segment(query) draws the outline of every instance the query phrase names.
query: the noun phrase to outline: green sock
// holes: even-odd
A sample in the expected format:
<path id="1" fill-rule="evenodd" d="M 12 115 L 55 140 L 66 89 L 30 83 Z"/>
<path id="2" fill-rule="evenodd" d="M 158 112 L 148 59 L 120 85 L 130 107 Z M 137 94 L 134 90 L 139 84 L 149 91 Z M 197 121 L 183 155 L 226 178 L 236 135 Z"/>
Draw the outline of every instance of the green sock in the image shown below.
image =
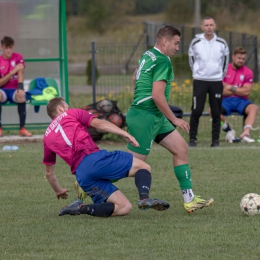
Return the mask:
<path id="1" fill-rule="evenodd" d="M 182 164 L 184 165 L 179 165 L 174 167 L 173 169 L 177 179 L 178 179 L 181 190 L 192 189 L 192 182 L 190 169 L 188 164 Z"/>

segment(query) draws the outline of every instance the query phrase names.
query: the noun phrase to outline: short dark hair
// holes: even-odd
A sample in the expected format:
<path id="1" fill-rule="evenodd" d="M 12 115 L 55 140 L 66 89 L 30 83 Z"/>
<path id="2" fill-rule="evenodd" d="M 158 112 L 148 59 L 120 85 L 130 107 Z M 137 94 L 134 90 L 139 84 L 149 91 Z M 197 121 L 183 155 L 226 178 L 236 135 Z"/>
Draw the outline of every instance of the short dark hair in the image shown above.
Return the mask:
<path id="1" fill-rule="evenodd" d="M 176 28 L 172 26 L 168 25 L 163 26 L 165 27 L 160 28 L 157 34 L 157 39 L 161 40 L 163 38 L 167 38 L 172 37 L 176 35 L 181 36 L 181 32 Z"/>
<path id="2" fill-rule="evenodd" d="M 56 117 L 57 113 L 57 108 L 60 104 L 62 107 L 65 101 L 62 97 L 57 97 L 52 99 L 48 102 L 48 103 L 46 108 L 48 116 L 52 119 Z"/>
<path id="3" fill-rule="evenodd" d="M 213 16 L 209 15 L 208 15 L 206 16 L 202 19 L 202 23 L 206 20 L 213 19 L 215 23 L 215 18 Z"/>
<path id="4" fill-rule="evenodd" d="M 2 46 L 11 47 L 14 45 L 14 41 L 13 38 L 9 37 L 10 36 L 6 36 L 1 40 L 1 44 Z"/>
<path id="5" fill-rule="evenodd" d="M 246 54 L 246 50 L 242 47 L 236 47 L 233 52 L 234 55 L 238 54 L 242 54 L 242 55 Z"/>

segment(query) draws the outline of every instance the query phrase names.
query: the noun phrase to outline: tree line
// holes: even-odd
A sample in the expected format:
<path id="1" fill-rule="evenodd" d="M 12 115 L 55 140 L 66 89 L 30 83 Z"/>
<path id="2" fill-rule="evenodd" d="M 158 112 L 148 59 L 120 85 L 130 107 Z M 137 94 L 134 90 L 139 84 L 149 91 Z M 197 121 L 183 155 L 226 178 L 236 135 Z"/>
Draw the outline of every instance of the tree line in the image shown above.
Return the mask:
<path id="1" fill-rule="evenodd" d="M 86 26 L 95 31 L 102 32 L 110 25 L 119 21 L 128 15 L 138 15 L 164 13 L 166 22 L 184 23 L 183 24 L 193 23 L 194 19 L 195 0 L 114 0 L 67 0 L 67 17 L 76 16 L 86 17 Z M 260 9 L 260 0 L 210 0 L 212 1 L 204 0 L 200 0 L 201 6 L 201 16 L 211 15 L 220 17 L 220 28 L 225 29 L 225 24 L 227 24 L 246 21 L 253 16 L 258 17 L 258 13 Z"/>

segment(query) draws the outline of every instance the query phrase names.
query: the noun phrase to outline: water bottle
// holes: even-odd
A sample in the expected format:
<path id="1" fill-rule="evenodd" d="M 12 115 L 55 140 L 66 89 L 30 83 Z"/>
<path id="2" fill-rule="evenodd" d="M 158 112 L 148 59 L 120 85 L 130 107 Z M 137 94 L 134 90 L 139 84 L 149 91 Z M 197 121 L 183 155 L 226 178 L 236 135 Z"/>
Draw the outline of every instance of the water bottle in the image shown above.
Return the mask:
<path id="1" fill-rule="evenodd" d="M 1 149 L 4 151 L 14 151 L 19 150 L 18 146 L 5 146 Z"/>

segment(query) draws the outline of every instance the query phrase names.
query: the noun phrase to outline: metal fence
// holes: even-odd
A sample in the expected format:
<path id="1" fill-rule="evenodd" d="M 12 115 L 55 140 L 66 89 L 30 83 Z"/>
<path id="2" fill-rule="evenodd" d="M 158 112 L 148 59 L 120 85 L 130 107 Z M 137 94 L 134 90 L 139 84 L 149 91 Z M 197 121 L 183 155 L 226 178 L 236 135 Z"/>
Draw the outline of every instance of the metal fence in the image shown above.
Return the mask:
<path id="1" fill-rule="evenodd" d="M 238 46 L 241 46 L 246 49 L 247 53 L 247 57 L 246 64 L 249 68 L 251 68 L 254 73 L 254 81 L 258 82 L 259 78 L 258 61 L 258 43 L 257 36 L 248 34 L 229 31 L 217 30 L 216 33 L 218 36 L 224 38 L 229 46 L 230 52 L 230 61 L 234 49 Z M 188 53 L 189 44 L 195 35 L 202 32 L 200 28 L 193 27 L 189 27 L 182 25 L 176 25 L 172 24 L 181 31 L 182 35 L 180 45 L 180 51 L 175 55 L 180 55 Z M 154 45 L 156 40 L 156 35 L 159 29 L 164 25 L 163 23 L 145 22 L 145 27 L 146 43 L 147 47 Z"/>
<path id="2" fill-rule="evenodd" d="M 99 74 L 99 78 L 92 74 L 92 78 L 95 78 L 92 85 L 84 86 L 87 91 L 88 95 L 92 95 L 93 102 L 102 98 L 108 98 L 118 100 L 119 107 L 125 114 L 131 103 L 133 96 L 133 92 L 131 88 L 131 81 L 132 75 L 142 54 L 150 47 L 154 46 L 156 38 L 156 34 L 158 30 L 163 24 L 146 22 L 144 28 L 144 32 L 135 44 L 124 44 L 118 45 L 105 43 L 90 43 L 86 49 L 85 58 L 92 61 L 92 68 L 97 67 Z M 197 28 L 191 28 L 183 26 L 178 26 L 174 25 L 182 31 L 182 36 L 180 46 L 180 50 L 173 58 L 175 74 L 175 80 L 172 84 L 172 88 L 170 98 L 170 104 L 180 106 L 184 112 L 190 112 L 192 96 L 192 85 L 191 72 L 189 68 L 188 59 L 178 59 L 179 56 L 187 55 L 189 44 L 195 34 L 201 31 Z M 255 81 L 258 81 L 257 37 L 253 35 L 242 34 L 233 32 L 219 31 L 216 33 L 221 37 L 225 38 L 230 48 L 230 52 L 239 45 L 244 47 L 247 51 L 247 66 L 251 68 L 254 72 L 255 77 Z M 178 67 L 188 67 L 188 72 L 183 74 L 177 72 Z M 242 125 L 240 117 L 238 117 L 238 126 L 241 127 Z M 207 117 L 206 124 L 201 127 L 209 127 L 208 121 Z M 205 113 L 209 107 L 207 103 L 205 107 Z M 93 68 L 92 73 L 96 72 Z"/>

